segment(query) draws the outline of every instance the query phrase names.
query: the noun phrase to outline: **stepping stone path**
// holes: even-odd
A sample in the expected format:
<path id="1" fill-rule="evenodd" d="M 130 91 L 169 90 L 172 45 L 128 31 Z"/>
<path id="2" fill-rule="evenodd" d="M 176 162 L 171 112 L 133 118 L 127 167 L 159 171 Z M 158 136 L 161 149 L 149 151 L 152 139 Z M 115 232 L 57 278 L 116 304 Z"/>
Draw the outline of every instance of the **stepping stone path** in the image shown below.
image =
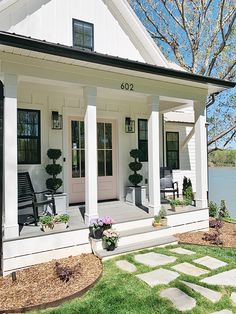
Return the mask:
<path id="1" fill-rule="evenodd" d="M 232 302 L 236 307 L 236 292 L 232 292 L 231 297 Z"/>
<path id="2" fill-rule="evenodd" d="M 209 300 L 214 303 L 218 302 L 221 299 L 222 295 L 220 292 L 217 292 L 213 290 L 209 289 L 199 285 L 184 281 L 180 281 L 183 283 L 187 286 L 194 290 L 195 291 L 201 294 L 201 295 Z"/>
<path id="3" fill-rule="evenodd" d="M 150 286 L 153 287 L 159 284 L 168 284 L 172 281 L 176 279 L 179 275 L 177 272 L 172 271 L 161 268 L 150 272 L 149 272 L 137 275 L 135 276 L 137 277 L 145 282 Z"/>
<path id="4" fill-rule="evenodd" d="M 175 253 L 183 255 L 191 255 L 196 254 L 196 253 L 190 250 L 185 249 L 180 247 L 176 247 L 178 248 L 171 249 L 168 251 Z"/>
<path id="5" fill-rule="evenodd" d="M 232 314 L 234 313 L 230 310 L 226 309 L 212 313 L 213 314 Z"/>
<path id="6" fill-rule="evenodd" d="M 204 257 L 194 260 L 194 262 L 204 266 L 212 270 L 217 269 L 219 268 L 227 265 L 228 264 L 224 262 L 212 257 L 208 256 L 204 256 Z"/>
<path id="7" fill-rule="evenodd" d="M 197 277 L 202 275 L 205 274 L 209 273 L 209 271 L 195 266 L 189 263 L 185 262 L 184 263 L 178 264 L 174 266 L 172 266 L 172 268 L 185 274 Z"/>
<path id="8" fill-rule="evenodd" d="M 223 272 L 203 279 L 200 281 L 208 284 L 224 286 L 229 286 L 236 287 L 236 268 L 231 270 Z"/>
<path id="9" fill-rule="evenodd" d="M 187 311 L 193 309 L 196 305 L 196 300 L 193 298 L 189 296 L 182 291 L 177 288 L 169 288 L 164 290 L 160 293 L 160 295 L 161 297 L 169 299 L 173 304 L 179 311 Z"/>
<path id="10" fill-rule="evenodd" d="M 137 269 L 136 266 L 129 262 L 125 260 L 120 260 L 116 262 L 116 266 L 122 270 L 130 273 L 136 272 Z"/>
<path id="11" fill-rule="evenodd" d="M 134 256 L 135 260 L 136 261 L 145 265 L 155 267 L 155 266 L 159 266 L 174 262 L 176 261 L 176 257 L 170 256 L 169 256 L 162 254 L 151 252 L 150 253 L 142 254 L 138 254 Z"/>

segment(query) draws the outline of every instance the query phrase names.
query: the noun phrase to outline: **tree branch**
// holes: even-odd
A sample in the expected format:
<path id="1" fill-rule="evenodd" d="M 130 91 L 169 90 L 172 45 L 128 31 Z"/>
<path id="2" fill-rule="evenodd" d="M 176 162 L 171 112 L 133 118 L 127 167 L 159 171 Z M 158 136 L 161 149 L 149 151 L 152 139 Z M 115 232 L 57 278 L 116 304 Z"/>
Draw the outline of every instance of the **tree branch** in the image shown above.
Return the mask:
<path id="1" fill-rule="evenodd" d="M 208 146 L 212 144 L 218 140 L 223 137 L 235 128 L 236 128 L 236 123 L 235 123 L 227 129 L 222 132 L 216 136 L 212 138 L 212 139 L 208 141 Z"/>

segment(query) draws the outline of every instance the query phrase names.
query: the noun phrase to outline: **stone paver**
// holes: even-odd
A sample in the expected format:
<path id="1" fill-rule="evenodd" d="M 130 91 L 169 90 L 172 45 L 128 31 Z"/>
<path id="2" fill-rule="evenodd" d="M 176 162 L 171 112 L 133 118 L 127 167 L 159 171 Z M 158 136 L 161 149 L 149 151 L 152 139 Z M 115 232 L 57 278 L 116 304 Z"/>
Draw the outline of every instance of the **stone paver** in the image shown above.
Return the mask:
<path id="1" fill-rule="evenodd" d="M 129 262 L 125 260 L 120 260 L 116 262 L 117 268 L 118 266 L 121 270 L 132 273 L 136 271 L 137 270 L 136 266 Z"/>
<path id="2" fill-rule="evenodd" d="M 196 300 L 193 298 L 184 293 L 184 292 L 177 288 L 169 288 L 164 290 L 160 293 L 160 295 L 161 297 L 169 299 L 172 303 L 174 307 L 175 307 L 180 311 L 187 311 L 193 309 L 196 305 Z"/>
<path id="3" fill-rule="evenodd" d="M 232 292 L 231 296 L 231 300 L 234 305 L 236 306 L 236 292 Z"/>
<path id="4" fill-rule="evenodd" d="M 222 272 L 218 274 L 202 279 L 201 282 L 208 283 L 206 284 L 219 285 L 236 287 L 236 268 L 231 270 L 223 272 Z"/>
<path id="5" fill-rule="evenodd" d="M 196 253 L 190 250 L 179 247 L 173 249 L 171 249 L 168 251 L 175 253 L 183 255 L 191 255 L 196 254 Z"/>
<path id="6" fill-rule="evenodd" d="M 172 271 L 161 268 L 150 272 L 149 272 L 137 275 L 135 276 L 137 277 L 145 282 L 150 286 L 153 287 L 159 284 L 168 284 L 172 281 L 176 279 L 179 275 L 177 272 Z"/>
<path id="7" fill-rule="evenodd" d="M 226 309 L 212 313 L 213 314 L 232 314 L 234 313 L 230 310 Z"/>
<path id="8" fill-rule="evenodd" d="M 215 258 L 208 256 L 204 256 L 204 257 L 194 260 L 194 262 L 202 265 L 212 270 L 217 269 L 219 268 L 227 265 L 228 264 L 224 262 Z"/>
<path id="9" fill-rule="evenodd" d="M 217 292 L 213 290 L 209 289 L 199 285 L 184 281 L 180 281 L 183 283 L 187 286 L 194 290 L 195 291 L 201 294 L 201 295 L 209 300 L 214 303 L 218 302 L 221 299 L 222 295 L 220 292 Z"/>
<path id="10" fill-rule="evenodd" d="M 189 263 L 186 262 L 172 266 L 172 268 L 185 274 L 197 277 L 201 275 L 209 273 L 209 271 L 195 266 Z"/>
<path id="11" fill-rule="evenodd" d="M 145 265 L 154 267 L 157 266 L 163 265 L 174 262 L 176 261 L 176 257 L 170 256 L 169 256 L 162 254 L 151 252 L 150 253 L 140 254 L 135 255 L 134 257 L 136 261 Z"/>

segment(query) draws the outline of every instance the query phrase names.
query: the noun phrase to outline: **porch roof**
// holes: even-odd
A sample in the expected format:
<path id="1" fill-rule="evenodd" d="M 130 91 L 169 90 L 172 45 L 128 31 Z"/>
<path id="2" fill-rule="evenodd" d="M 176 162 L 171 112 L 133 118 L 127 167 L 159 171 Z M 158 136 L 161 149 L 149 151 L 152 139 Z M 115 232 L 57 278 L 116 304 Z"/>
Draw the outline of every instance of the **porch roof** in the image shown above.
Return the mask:
<path id="1" fill-rule="evenodd" d="M 0 31 L 0 45 L 18 48 L 41 53 L 78 60 L 86 62 L 119 68 L 139 72 L 166 77 L 199 83 L 216 86 L 220 88 L 232 88 L 236 86 L 236 83 L 216 78 L 209 77 L 167 68 L 162 67 L 145 63 L 122 58 L 86 50 L 75 47 L 66 46 L 61 44 L 57 44 L 12 33 Z"/>

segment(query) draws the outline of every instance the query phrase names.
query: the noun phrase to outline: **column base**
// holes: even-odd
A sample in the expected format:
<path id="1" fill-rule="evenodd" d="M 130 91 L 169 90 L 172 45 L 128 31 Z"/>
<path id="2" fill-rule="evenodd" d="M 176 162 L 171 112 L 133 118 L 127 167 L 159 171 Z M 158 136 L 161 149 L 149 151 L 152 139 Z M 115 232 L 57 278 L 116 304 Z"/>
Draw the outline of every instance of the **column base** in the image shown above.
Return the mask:
<path id="1" fill-rule="evenodd" d="M 4 237 L 5 239 L 9 239 L 19 237 L 19 226 L 18 224 L 16 225 L 4 225 Z"/>
<path id="2" fill-rule="evenodd" d="M 159 205 L 155 205 L 149 204 L 149 208 L 153 209 L 154 215 L 155 216 L 159 214 L 161 208 L 161 204 Z"/>
<path id="3" fill-rule="evenodd" d="M 203 208 L 208 208 L 208 201 L 205 199 L 195 199 L 195 201 L 196 207 Z"/>
<path id="4" fill-rule="evenodd" d="M 87 226 L 91 225 L 90 224 L 91 219 L 95 219 L 98 218 L 98 214 L 89 214 L 85 213 L 85 225 Z"/>

